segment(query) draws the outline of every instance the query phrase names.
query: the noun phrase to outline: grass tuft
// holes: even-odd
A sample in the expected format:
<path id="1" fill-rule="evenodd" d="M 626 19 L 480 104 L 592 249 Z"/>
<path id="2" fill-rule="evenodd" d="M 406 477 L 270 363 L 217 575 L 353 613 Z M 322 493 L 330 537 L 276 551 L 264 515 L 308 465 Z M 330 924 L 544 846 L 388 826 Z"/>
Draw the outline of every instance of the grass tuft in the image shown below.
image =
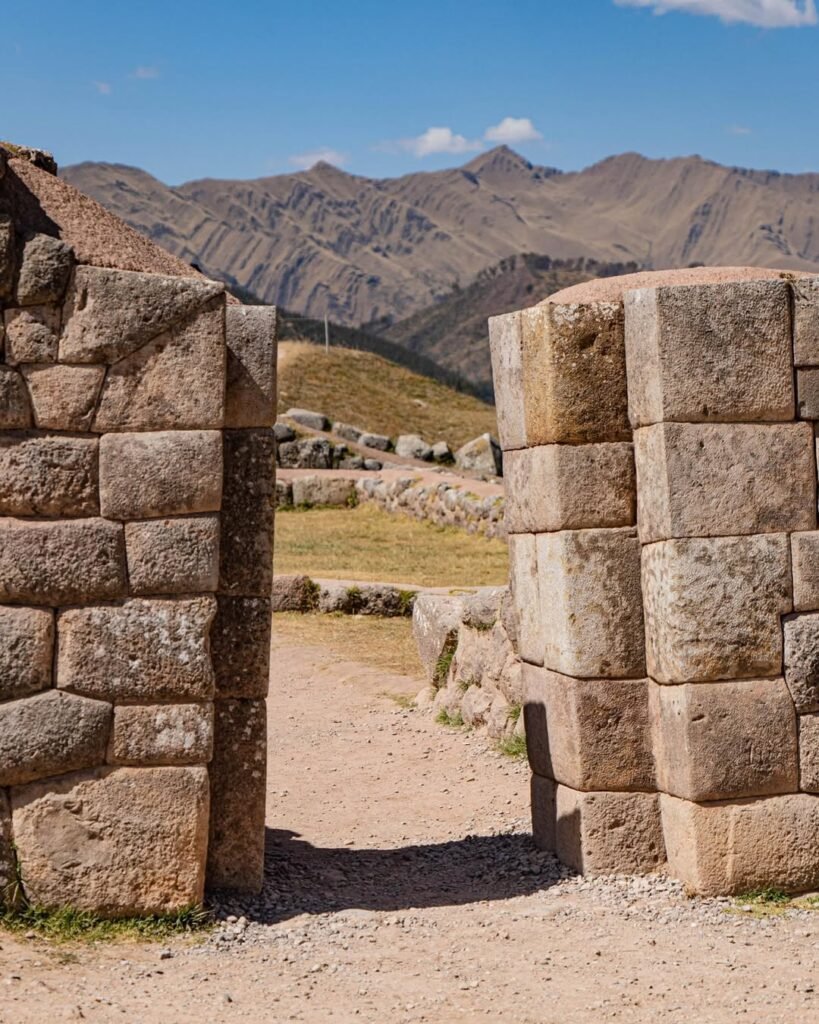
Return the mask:
<path id="1" fill-rule="evenodd" d="M 440 686 L 447 678 L 457 649 L 457 633 L 448 637 L 443 650 L 437 661 L 435 666 L 433 682 L 436 686 Z"/>
<path id="2" fill-rule="evenodd" d="M 436 716 L 435 720 L 437 723 L 450 728 L 459 729 L 463 729 L 465 724 L 461 712 L 450 713 L 445 708 L 441 708 Z"/>
<path id="3" fill-rule="evenodd" d="M 510 721 L 517 723 L 520 718 L 523 709 L 521 704 L 514 704 L 509 706 L 507 712 L 507 716 Z"/>
<path id="4" fill-rule="evenodd" d="M 203 932 L 213 927 L 212 915 L 201 906 L 190 907 L 173 914 L 106 919 L 92 913 L 67 907 L 51 910 L 26 905 L 14 910 L 9 910 L 0 915 L 0 927 L 12 932 L 33 932 L 43 938 L 56 942 L 93 942 L 119 940 L 155 941 Z"/>
<path id="5" fill-rule="evenodd" d="M 498 745 L 500 752 L 511 759 L 522 760 L 527 757 L 527 749 L 526 738 L 522 735 L 515 734 L 502 740 Z"/>

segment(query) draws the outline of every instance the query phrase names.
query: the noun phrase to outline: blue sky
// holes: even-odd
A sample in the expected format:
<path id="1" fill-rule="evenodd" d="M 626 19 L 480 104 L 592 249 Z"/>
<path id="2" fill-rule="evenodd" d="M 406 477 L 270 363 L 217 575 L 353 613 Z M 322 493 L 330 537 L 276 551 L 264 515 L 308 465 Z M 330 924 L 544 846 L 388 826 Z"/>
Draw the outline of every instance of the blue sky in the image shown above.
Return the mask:
<path id="1" fill-rule="evenodd" d="M 459 164 L 504 139 L 532 161 L 573 170 L 615 153 L 633 149 L 655 158 L 696 153 L 723 163 L 796 172 L 819 169 L 819 36 L 815 0 L 399 0 L 140 0 L 3 0 L 3 58 L 0 64 L 0 137 L 53 150 L 61 165 L 89 159 L 139 165 L 170 184 L 198 177 L 254 177 L 294 170 L 322 154 L 354 173 L 381 177 Z"/>

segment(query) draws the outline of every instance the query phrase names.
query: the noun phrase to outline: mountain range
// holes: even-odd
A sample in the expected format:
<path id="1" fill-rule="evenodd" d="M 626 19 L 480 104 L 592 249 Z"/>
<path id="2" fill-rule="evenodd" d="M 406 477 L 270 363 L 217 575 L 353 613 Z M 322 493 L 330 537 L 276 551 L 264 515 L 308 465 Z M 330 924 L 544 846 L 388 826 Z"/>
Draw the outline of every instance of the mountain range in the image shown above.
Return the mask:
<path id="1" fill-rule="evenodd" d="M 631 153 L 615 156 L 576 173 L 532 164 L 503 145 L 458 168 L 383 180 L 353 175 L 323 162 L 306 171 L 245 181 L 204 179 L 170 187 L 140 169 L 108 163 L 83 163 L 63 168 L 63 177 L 175 255 L 228 282 L 297 312 L 353 326 L 378 321 L 385 329 L 472 285 L 480 273 L 508 258 L 534 252 L 558 261 L 594 261 L 658 269 L 695 263 L 749 265 L 819 271 L 819 174 L 792 175 L 727 167 L 695 157 L 655 160 Z"/>

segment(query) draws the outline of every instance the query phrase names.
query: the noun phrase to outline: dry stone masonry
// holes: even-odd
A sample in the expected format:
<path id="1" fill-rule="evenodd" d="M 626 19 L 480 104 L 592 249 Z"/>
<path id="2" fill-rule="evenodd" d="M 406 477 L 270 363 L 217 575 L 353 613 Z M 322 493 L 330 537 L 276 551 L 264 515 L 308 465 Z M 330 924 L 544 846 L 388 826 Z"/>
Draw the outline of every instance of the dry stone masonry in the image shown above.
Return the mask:
<path id="1" fill-rule="evenodd" d="M 18 877 L 31 904 L 51 908 L 67 905 L 112 916 L 170 911 L 201 902 L 205 886 L 255 889 L 261 885 L 264 830 L 265 700 L 268 685 L 272 538 L 275 477 L 275 311 L 227 304 L 223 286 L 202 278 L 173 277 L 77 265 L 71 248 L 49 233 L 30 231 L 10 215 L 0 215 L 0 807 L 0 874 L 6 901 L 13 896 L 6 884 Z"/>
<path id="2" fill-rule="evenodd" d="M 718 269 L 613 281 L 586 297 L 581 290 L 489 322 L 507 490 L 506 516 L 524 676 L 526 732 L 532 773 L 533 822 L 536 841 L 584 873 L 645 872 L 663 865 L 696 893 L 723 894 L 772 885 L 795 891 L 819 888 L 819 548 L 815 422 L 819 417 L 819 280 L 772 272 Z"/>

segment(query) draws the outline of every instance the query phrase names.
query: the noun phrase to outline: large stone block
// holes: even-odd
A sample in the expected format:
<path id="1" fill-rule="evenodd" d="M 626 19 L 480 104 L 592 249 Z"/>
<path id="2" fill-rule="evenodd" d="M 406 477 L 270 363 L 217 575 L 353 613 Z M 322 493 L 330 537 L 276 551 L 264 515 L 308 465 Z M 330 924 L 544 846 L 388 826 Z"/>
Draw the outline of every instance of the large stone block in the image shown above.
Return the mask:
<path id="1" fill-rule="evenodd" d="M 21 516 L 93 516 L 99 513 L 97 486 L 97 440 L 84 438 L 31 436 L 15 434 L 0 435 L 0 515 Z"/>
<path id="2" fill-rule="evenodd" d="M 207 848 L 209 796 L 207 768 L 158 767 L 154 768 L 101 768 L 15 788 L 11 792 L 13 831 L 27 898 L 34 905 L 49 909 L 68 907 L 110 917 L 172 913 L 201 903 L 204 895 L 204 868 Z"/>
<path id="3" fill-rule="evenodd" d="M 0 786 L 18 785 L 41 778 L 95 766 L 104 762 L 111 722 L 112 709 L 110 704 L 52 690 L 0 704 Z"/>
<path id="4" fill-rule="evenodd" d="M 421 594 L 414 600 L 412 620 L 413 635 L 422 665 L 430 682 L 435 685 L 443 685 L 457 645 L 464 603 L 461 597 L 432 594 Z"/>
<path id="5" fill-rule="evenodd" d="M 60 301 L 63 297 L 74 262 L 74 255 L 72 250 L 67 244 L 56 238 L 43 234 L 34 234 L 27 237 L 24 243 L 22 258 L 16 289 L 16 298 L 18 305 L 27 306 Z"/>
<path id="6" fill-rule="evenodd" d="M 112 431 L 215 429 L 223 426 L 225 406 L 226 356 L 224 328 L 224 297 L 220 295 L 211 300 L 187 320 L 176 325 L 110 367 L 104 383 L 94 424 L 94 430 L 101 433 Z"/>
<path id="7" fill-rule="evenodd" d="M 9 364 L 15 365 L 19 363 L 44 363 L 53 362 L 57 356 L 60 320 L 58 308 L 51 306 L 43 305 L 6 309 L 3 315 L 6 338 L 6 359 Z"/>
<path id="8" fill-rule="evenodd" d="M 533 832 L 537 845 L 555 852 L 559 859 L 570 867 L 586 875 L 616 874 L 641 874 L 655 871 L 665 858 L 658 794 L 647 793 L 578 792 L 535 775 L 532 780 Z"/>
<path id="9" fill-rule="evenodd" d="M 648 674 L 658 682 L 666 683 L 774 676 L 781 672 L 783 647 L 780 617 L 792 608 L 788 539 L 784 534 L 770 534 L 757 536 L 672 540 L 649 545 L 643 551 L 643 593 L 645 605 Z"/>
<path id="10" fill-rule="evenodd" d="M 212 756 L 213 734 L 213 703 L 189 704 L 127 705 L 115 707 L 108 756 L 108 763 L 135 766 L 206 764 Z"/>
<path id="11" fill-rule="evenodd" d="M 654 788 L 654 765 L 649 724 L 647 680 L 584 680 L 574 679 L 531 665 L 524 665 L 525 698 L 524 703 L 525 729 L 530 764 L 534 772 L 577 790 L 587 791 L 616 790 L 650 790 Z"/>
<path id="12" fill-rule="evenodd" d="M 54 618 L 51 609 L 0 606 L 0 702 L 23 696 L 50 687 L 52 679 L 52 664 L 54 641 Z"/>
<path id="13" fill-rule="evenodd" d="M 508 536 L 508 544 L 510 567 L 510 588 L 518 614 L 518 644 L 520 657 L 525 661 L 537 665 L 543 665 L 545 646 L 545 628 L 541 606 L 537 551 L 537 538 L 531 534 L 518 534 Z"/>
<path id="14" fill-rule="evenodd" d="M 248 598 L 219 595 L 217 599 L 218 609 L 211 636 L 211 652 L 216 682 L 216 698 L 264 698 L 268 694 L 270 670 L 271 602 L 265 598 Z"/>
<path id="15" fill-rule="evenodd" d="M 803 791 L 813 793 L 819 793 L 819 714 L 800 715 L 798 720 L 799 730 L 799 788 Z"/>
<path id="16" fill-rule="evenodd" d="M 118 599 L 126 594 L 125 552 L 122 526 L 102 519 L 93 518 L 68 521 L 37 521 L 10 519 L 0 519 L 0 602 L 58 606 Z"/>
<path id="17" fill-rule="evenodd" d="M 220 431 L 163 431 L 150 433 L 107 434 L 100 439 L 100 499 L 102 514 L 110 519 L 133 520 L 219 511 L 222 497 L 222 439 Z"/>
<path id="18" fill-rule="evenodd" d="M 502 448 L 506 450 L 524 447 L 527 443 L 526 428 L 522 397 L 523 393 L 523 371 L 521 315 L 519 311 L 489 318 L 489 333 L 495 400 L 499 435 Z"/>
<path id="19" fill-rule="evenodd" d="M 0 429 L 24 429 L 31 426 L 32 420 L 31 408 L 23 379 L 19 372 L 11 367 L 0 365 Z"/>
<path id="20" fill-rule="evenodd" d="M 794 280 L 791 285 L 794 302 L 793 321 L 795 366 L 819 366 L 819 279 L 813 277 Z"/>
<path id="21" fill-rule="evenodd" d="M 767 679 L 662 686 L 651 683 L 650 702 L 658 787 L 664 792 L 693 801 L 706 801 L 794 792 L 798 789 L 797 725 L 793 703 L 783 679 Z"/>
<path id="22" fill-rule="evenodd" d="M 557 443 L 589 443 L 630 440 L 623 326 L 623 308 L 620 303 L 558 304 L 547 301 L 521 312 L 522 388 L 514 398 L 519 404 L 522 398 L 527 445 Z"/>
<path id="23" fill-rule="evenodd" d="M 262 886 L 264 863 L 266 772 L 266 706 L 264 701 L 220 700 L 215 704 L 214 751 L 210 769 L 211 796 L 210 841 L 208 850 L 207 879 L 208 888 L 251 891 L 258 891 Z"/>
<path id="24" fill-rule="evenodd" d="M 635 472 L 632 444 L 620 442 L 615 443 L 572 445 L 547 445 L 509 452 L 504 461 L 504 477 L 506 492 L 505 523 L 510 533 L 533 533 L 583 529 L 632 526 L 635 522 L 636 498 Z"/>
<path id="25" fill-rule="evenodd" d="M 271 430 L 230 430 L 224 432 L 224 490 L 222 502 L 220 564 L 220 592 L 236 596 L 269 597 L 272 589 L 273 561 L 273 534 L 275 499 L 275 440 Z"/>
<path id="26" fill-rule="evenodd" d="M 644 630 L 640 584 L 640 545 L 634 529 L 568 531 L 541 535 L 536 538 L 540 601 L 544 634 L 544 666 L 573 677 L 623 679 L 645 676 Z"/>
<path id="27" fill-rule="evenodd" d="M 292 482 L 292 503 L 297 506 L 307 507 L 312 506 L 323 506 L 352 507 L 356 501 L 356 482 L 354 478 L 340 478 L 309 474 L 305 476 L 296 477 Z"/>
<path id="28" fill-rule="evenodd" d="M 131 593 L 139 595 L 162 594 L 189 594 L 215 591 L 218 585 L 219 565 L 219 516 L 215 514 L 129 522 L 125 526 L 125 534 L 129 581 Z"/>
<path id="29" fill-rule="evenodd" d="M 205 596 L 196 598 L 132 599 L 119 606 L 104 606 L 62 611 L 58 617 L 58 651 L 55 678 L 59 687 L 89 696 L 116 701 L 140 700 L 149 702 L 165 700 L 190 701 L 211 699 L 214 691 L 214 677 L 209 651 L 209 634 L 216 610 L 216 598 Z"/>
<path id="30" fill-rule="evenodd" d="M 819 614 L 801 614 L 787 618 L 784 623 L 784 651 L 785 679 L 798 713 L 802 714 L 819 711 Z"/>
<path id="31" fill-rule="evenodd" d="M 67 295 L 63 313 L 63 334 L 60 344 L 60 359 L 64 362 L 87 363 L 116 363 L 194 314 L 203 306 L 224 293 L 224 285 L 203 278 L 167 276 L 83 266 L 77 268 Z"/>
<path id="32" fill-rule="evenodd" d="M 56 364 L 52 366 L 23 366 L 23 373 L 33 408 L 35 425 L 40 428 L 67 431 L 89 431 L 93 422 L 97 402 L 105 374 L 104 366 L 74 366 Z"/>
<path id="33" fill-rule="evenodd" d="M 797 411 L 799 419 L 814 421 L 819 419 L 819 367 L 796 369 Z"/>
<path id="34" fill-rule="evenodd" d="M 625 295 L 626 348 L 628 372 L 629 415 L 634 428 L 664 421 L 689 422 L 745 422 L 791 420 L 794 416 L 794 393 L 788 284 L 784 281 L 759 281 L 671 286 L 634 290 Z"/>
<path id="35" fill-rule="evenodd" d="M 703 537 L 810 530 L 816 527 L 816 468 L 813 433 L 809 424 L 700 424 L 662 423 L 635 431 L 634 438 L 638 485 L 638 518 L 640 537 L 643 544 L 675 537 Z"/>
<path id="36" fill-rule="evenodd" d="M 259 427 L 272 426 L 276 419 L 277 314 L 275 307 L 231 305 L 226 308 L 227 378 L 225 425 L 231 428 Z"/>
<path id="37" fill-rule="evenodd" d="M 799 611 L 819 611 L 819 531 L 795 533 L 790 536 L 794 595 L 794 610 Z"/>
<path id="38" fill-rule="evenodd" d="M 670 874 L 684 882 L 690 891 L 703 895 L 729 895 L 770 887 L 795 892 L 819 889 L 819 797 L 802 793 L 731 802 L 697 804 L 666 795 L 661 796 L 662 820 Z"/>

